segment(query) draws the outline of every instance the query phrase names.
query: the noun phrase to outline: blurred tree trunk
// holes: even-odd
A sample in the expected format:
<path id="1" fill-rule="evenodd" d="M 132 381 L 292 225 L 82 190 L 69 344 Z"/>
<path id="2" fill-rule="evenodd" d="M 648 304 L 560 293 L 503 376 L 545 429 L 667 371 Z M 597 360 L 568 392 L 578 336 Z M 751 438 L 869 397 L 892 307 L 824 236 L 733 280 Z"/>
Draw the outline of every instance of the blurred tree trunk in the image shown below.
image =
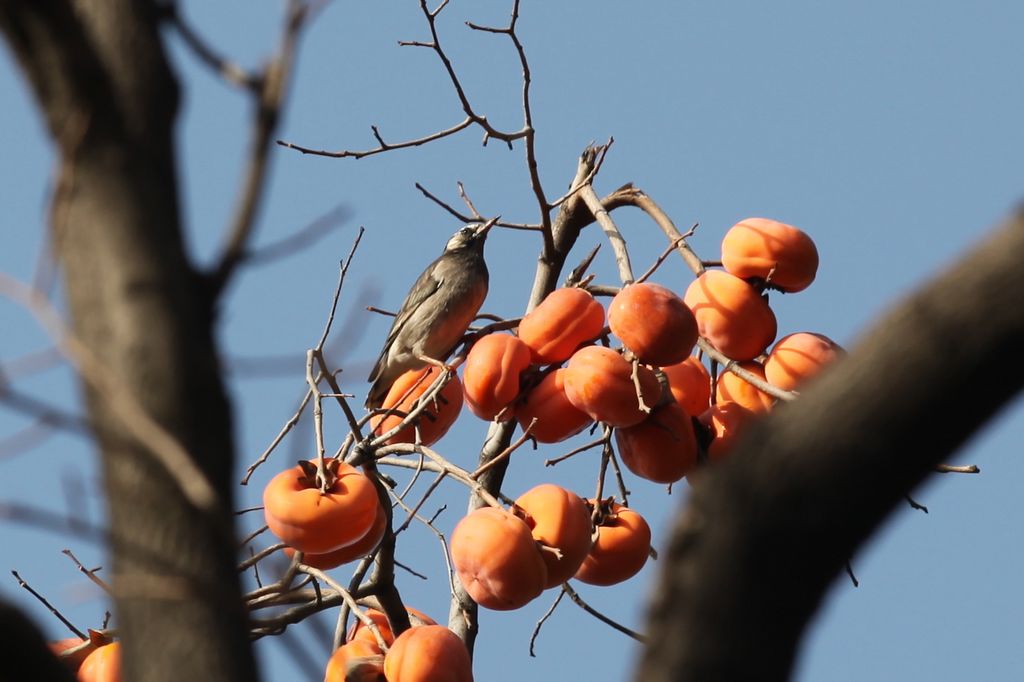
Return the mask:
<path id="1" fill-rule="evenodd" d="M 62 272 L 74 333 L 131 391 L 143 409 L 184 447 L 219 495 L 216 511 L 202 511 L 189 503 L 178 484 L 111 410 L 107 397 L 87 387 L 85 396 L 102 456 L 109 505 L 117 629 L 124 638 L 126 680 L 252 680 L 256 678 L 237 572 L 230 478 L 234 452 L 231 419 L 213 337 L 213 301 L 201 275 L 187 261 L 180 222 L 174 141 L 179 89 L 162 47 L 156 5 L 140 0 L 3 0 L 0 4 L 0 25 L 35 93 L 61 161 L 54 199 L 52 244 Z"/>
<path id="2" fill-rule="evenodd" d="M 789 678 L 800 638 L 833 579 L 843 571 L 846 562 L 913 488 L 1010 400 L 1024 384 L 1024 365 L 1018 360 L 1024 340 L 1024 212 L 954 266 L 883 316 L 839 364 L 796 401 L 781 407 L 750 431 L 725 462 L 700 480 L 674 525 L 670 546 L 663 552 L 661 581 L 652 598 L 647 630 L 651 640 L 635 679 L 650 682 L 674 680 L 781 680 Z"/>

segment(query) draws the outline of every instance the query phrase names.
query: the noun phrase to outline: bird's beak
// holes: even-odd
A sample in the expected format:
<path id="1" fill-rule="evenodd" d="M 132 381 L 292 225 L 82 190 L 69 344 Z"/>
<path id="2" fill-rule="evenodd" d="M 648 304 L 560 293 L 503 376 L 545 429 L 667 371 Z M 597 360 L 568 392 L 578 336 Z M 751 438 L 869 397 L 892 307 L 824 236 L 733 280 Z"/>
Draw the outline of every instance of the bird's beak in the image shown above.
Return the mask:
<path id="1" fill-rule="evenodd" d="M 480 238 L 484 237 L 491 228 L 500 220 L 500 216 L 496 216 L 481 225 L 477 230 L 475 234 L 475 238 Z"/>

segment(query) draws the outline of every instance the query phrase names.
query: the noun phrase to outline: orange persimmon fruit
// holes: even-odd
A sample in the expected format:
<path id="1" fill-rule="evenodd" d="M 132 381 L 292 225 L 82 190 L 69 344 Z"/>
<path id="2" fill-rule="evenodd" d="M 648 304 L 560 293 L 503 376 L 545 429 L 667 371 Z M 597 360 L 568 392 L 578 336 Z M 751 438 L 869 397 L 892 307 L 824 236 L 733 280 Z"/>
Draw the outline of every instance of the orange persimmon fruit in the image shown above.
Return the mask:
<path id="1" fill-rule="evenodd" d="M 638 573 L 645 564 L 649 555 L 651 531 L 647 523 L 639 513 L 614 502 L 610 498 L 599 502 L 600 510 L 596 523 L 597 537 L 588 555 L 575 575 L 576 579 L 589 584 L 605 586 L 623 582 Z M 595 504 L 595 500 L 590 500 L 591 505 Z"/>
<path id="2" fill-rule="evenodd" d="M 718 350 L 733 360 L 750 360 L 760 355 L 775 338 L 777 331 L 776 317 L 766 301 L 752 285 L 730 273 L 719 270 L 707 270 L 688 287 L 684 299 L 695 315 L 700 335 L 704 337 Z"/>
<path id="3" fill-rule="evenodd" d="M 362 538 L 351 544 L 326 553 L 305 553 L 302 560 L 303 564 L 322 570 L 329 570 L 363 557 L 375 549 L 383 537 L 387 526 L 387 514 L 383 507 L 378 504 L 378 510 L 374 522 L 369 530 Z M 285 547 L 283 552 L 290 560 L 293 556 L 296 550 L 291 547 Z"/>
<path id="4" fill-rule="evenodd" d="M 735 276 L 745 279 L 751 278 L 768 279 L 770 273 L 770 285 L 786 292 L 796 292 L 807 288 L 815 278 L 819 262 L 819 254 L 813 241 L 805 232 L 788 224 L 765 218 L 748 218 L 738 223 L 728 230 L 722 241 L 721 260 L 726 270 Z"/>
<path id="5" fill-rule="evenodd" d="M 528 525 L 536 541 L 549 548 L 554 548 L 558 552 L 542 550 L 541 554 L 547 567 L 547 577 L 545 589 L 560 585 L 573 576 L 590 550 L 592 542 L 592 525 L 589 511 L 583 500 L 574 493 L 554 484 L 541 484 L 529 490 L 516 499 L 511 511 Z"/>
<path id="6" fill-rule="evenodd" d="M 492 420 L 504 411 L 503 419 L 512 418 L 512 411 L 506 409 L 520 391 L 520 375 L 531 363 L 531 349 L 517 337 L 507 334 L 492 333 L 483 337 L 476 342 L 468 353 L 463 374 L 463 386 L 466 404 L 475 415 L 486 420 Z"/>
<path id="7" fill-rule="evenodd" d="M 735 402 L 754 412 L 764 412 L 770 409 L 774 403 L 775 398 L 757 388 L 742 378 L 730 371 L 724 371 L 719 374 L 716 389 L 716 403 Z M 738 363 L 738 367 L 749 372 L 758 378 L 767 381 L 765 374 L 766 370 L 765 366 L 755 361 L 745 361 Z"/>
<path id="8" fill-rule="evenodd" d="M 121 682 L 121 654 L 119 641 L 113 643 L 98 647 L 83 660 L 77 672 L 79 682 Z"/>
<path id="9" fill-rule="evenodd" d="M 565 394 L 572 404 L 595 420 L 603 422 L 614 427 L 627 427 L 639 423 L 649 414 L 641 409 L 633 376 L 633 365 L 614 350 L 601 346 L 587 346 L 574 353 L 566 368 L 564 379 Z M 661 392 L 661 386 L 654 372 L 645 366 L 639 365 L 637 369 L 638 382 L 645 405 L 650 409 L 657 405 Z"/>
<path id="10" fill-rule="evenodd" d="M 533 362 L 540 364 L 559 363 L 569 358 L 580 345 L 597 337 L 604 328 L 604 308 L 589 292 L 579 288 L 569 287 L 557 289 L 549 294 L 538 306 L 524 316 L 518 327 L 519 338 L 531 349 Z"/>
<path id="11" fill-rule="evenodd" d="M 718 461 L 728 455 L 736 440 L 749 422 L 757 414 L 734 402 L 723 402 L 713 406 L 698 417 L 698 421 L 708 429 L 712 439 L 707 448 L 708 459 L 712 462 Z"/>
<path id="12" fill-rule="evenodd" d="M 384 658 L 384 672 L 388 682 L 473 682 L 472 663 L 467 649 L 462 640 L 446 627 L 441 625 L 424 625 L 406 630 L 396 638 Z"/>
<path id="13" fill-rule="evenodd" d="M 658 365 L 668 365 L 680 362 L 690 354 L 698 338 L 697 325 L 693 314 L 680 297 L 665 286 L 645 282 L 627 285 L 612 299 L 608 309 L 608 322 L 611 331 L 644 363 Z"/>
<path id="14" fill-rule="evenodd" d="M 785 336 L 776 343 L 765 362 L 765 374 L 770 383 L 786 390 L 797 389 L 803 382 L 817 374 L 824 366 L 829 364 L 844 353 L 843 349 L 828 337 L 820 334 L 801 332 Z"/>
<path id="15" fill-rule="evenodd" d="M 381 435 L 398 426 L 404 419 L 404 415 L 413 410 L 420 398 L 426 394 L 443 369 L 433 365 L 426 368 L 408 371 L 399 377 L 388 392 L 381 406 L 382 411 L 393 408 L 403 414 L 394 414 L 384 417 L 377 415 L 370 420 L 374 435 Z M 419 415 L 417 422 L 422 445 L 430 446 L 446 434 L 460 413 L 464 399 L 462 385 L 457 375 L 453 375 L 446 384 Z M 413 424 L 409 424 L 387 440 L 388 444 L 415 442 L 416 430 Z"/>
<path id="16" fill-rule="evenodd" d="M 699 358 L 692 356 L 682 362 L 660 368 L 668 380 L 670 390 L 674 398 L 689 415 L 699 415 L 710 406 L 711 384 L 711 378 L 709 372 Z"/>
<path id="17" fill-rule="evenodd" d="M 330 658 L 326 667 L 324 682 L 384 682 L 384 656 L 376 642 L 359 639 L 347 643 L 336 649 Z"/>
<path id="18" fill-rule="evenodd" d="M 373 527 L 380 505 L 374 484 L 368 477 L 350 465 L 335 459 L 325 459 L 325 465 L 328 487 L 323 494 L 317 486 L 315 462 L 304 462 L 275 476 L 265 487 L 263 497 L 265 518 L 271 532 L 293 549 L 314 554 L 324 554 L 352 544 L 363 538 Z"/>
<path id="19" fill-rule="evenodd" d="M 636 425 L 615 430 L 615 438 L 622 463 L 632 472 L 638 476 L 657 483 L 671 483 L 681 480 L 697 465 L 698 446 L 690 415 L 676 402 L 669 402 L 659 407 L 643 421 Z"/>
<path id="20" fill-rule="evenodd" d="M 468 594 L 480 605 L 493 610 L 510 610 L 520 608 L 541 594 L 547 582 L 546 564 L 527 524 L 521 519 L 506 510 L 489 507 L 483 507 L 472 512 L 459 521 L 450 537 L 450 550 L 453 566 Z"/>
<path id="21" fill-rule="evenodd" d="M 52 653 L 58 657 L 64 665 L 72 671 L 77 671 L 82 662 L 97 648 L 90 640 L 77 637 L 73 637 L 54 641 L 48 642 L 48 647 Z"/>
<path id="22" fill-rule="evenodd" d="M 374 623 L 386 645 L 390 646 L 394 642 L 395 637 L 389 621 L 384 612 L 374 609 L 367 609 L 364 614 Z M 346 641 L 350 642 L 358 640 L 362 640 L 376 644 L 376 639 L 370 628 L 366 627 L 361 620 L 356 619 L 347 632 Z M 411 627 L 422 625 L 435 625 L 436 621 L 417 609 L 406 605 L 406 610 L 409 615 Z"/>
<path id="23" fill-rule="evenodd" d="M 564 386 L 565 368 L 560 368 L 546 376 L 535 386 L 515 408 L 515 415 L 521 426 L 525 429 L 536 419 L 530 435 L 540 443 L 555 443 L 560 442 L 578 433 L 592 423 L 592 418 L 572 404 L 566 395 Z"/>

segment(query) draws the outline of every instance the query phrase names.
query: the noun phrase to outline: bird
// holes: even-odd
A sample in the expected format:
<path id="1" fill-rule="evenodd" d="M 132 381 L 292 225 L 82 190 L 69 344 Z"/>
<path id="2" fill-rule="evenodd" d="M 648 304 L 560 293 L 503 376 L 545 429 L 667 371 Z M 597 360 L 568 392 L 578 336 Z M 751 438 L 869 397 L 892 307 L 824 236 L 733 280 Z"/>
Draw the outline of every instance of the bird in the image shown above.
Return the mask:
<path id="1" fill-rule="evenodd" d="M 499 219 L 495 218 L 483 223 L 471 223 L 458 230 L 448 241 L 442 254 L 427 267 L 412 286 L 394 320 L 379 356 L 368 378 L 371 385 L 365 404 L 368 409 L 378 408 L 395 380 L 404 373 L 431 364 L 441 364 L 455 348 L 476 316 L 488 292 L 489 276 L 483 253 L 487 233 Z"/>

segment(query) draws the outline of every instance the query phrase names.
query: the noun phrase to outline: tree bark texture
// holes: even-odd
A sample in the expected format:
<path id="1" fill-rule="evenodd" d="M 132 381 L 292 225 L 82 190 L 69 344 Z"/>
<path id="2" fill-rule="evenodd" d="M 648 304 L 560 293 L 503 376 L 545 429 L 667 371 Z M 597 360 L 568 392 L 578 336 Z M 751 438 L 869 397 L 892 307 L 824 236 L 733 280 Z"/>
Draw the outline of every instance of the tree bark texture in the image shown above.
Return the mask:
<path id="1" fill-rule="evenodd" d="M 980 247 L 886 314 L 839 363 L 801 396 L 752 427 L 724 464 L 706 473 L 676 520 L 668 549 L 663 553 L 661 581 L 652 597 L 647 629 L 651 639 L 635 679 L 649 682 L 676 680 L 778 680 L 789 678 L 800 637 L 828 587 L 849 558 L 916 485 L 1013 397 L 1024 383 L 1024 366 L 1017 360 L 1024 341 L 1024 214 L 1019 214 Z"/>
<path id="2" fill-rule="evenodd" d="M 256 678 L 236 566 L 236 540 L 232 532 L 231 477 L 234 450 L 231 419 L 213 337 L 213 305 L 203 278 L 187 261 L 180 222 L 173 137 L 179 90 L 160 41 L 157 7 L 141 0 L 5 0 L 0 3 L 0 25 L 30 81 L 60 155 L 61 169 L 54 197 L 52 243 L 62 270 L 74 335 L 128 387 L 145 411 L 181 444 L 204 473 L 220 497 L 216 512 L 202 511 L 189 504 L 178 484 L 110 409 L 106 397 L 86 387 L 86 401 L 100 447 L 109 506 L 117 628 L 124 641 L 125 680 L 252 680 Z"/>

